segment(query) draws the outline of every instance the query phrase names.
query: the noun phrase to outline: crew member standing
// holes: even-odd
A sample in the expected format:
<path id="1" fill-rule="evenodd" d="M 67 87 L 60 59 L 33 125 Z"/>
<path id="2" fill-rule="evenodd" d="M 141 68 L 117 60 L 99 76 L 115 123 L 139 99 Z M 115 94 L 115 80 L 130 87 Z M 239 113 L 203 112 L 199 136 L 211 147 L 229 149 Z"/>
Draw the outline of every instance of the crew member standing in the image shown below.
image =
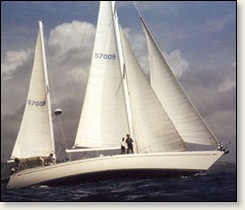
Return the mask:
<path id="1" fill-rule="evenodd" d="M 125 154 L 126 145 L 124 136 L 122 139 L 121 146 L 121 154 Z"/>
<path id="2" fill-rule="evenodd" d="M 127 154 L 129 154 L 129 150 L 131 150 L 132 153 L 134 153 L 133 148 L 133 144 L 134 140 L 133 142 L 132 137 L 131 139 L 129 134 L 127 134 L 126 142 L 128 147 L 127 150 Z"/>

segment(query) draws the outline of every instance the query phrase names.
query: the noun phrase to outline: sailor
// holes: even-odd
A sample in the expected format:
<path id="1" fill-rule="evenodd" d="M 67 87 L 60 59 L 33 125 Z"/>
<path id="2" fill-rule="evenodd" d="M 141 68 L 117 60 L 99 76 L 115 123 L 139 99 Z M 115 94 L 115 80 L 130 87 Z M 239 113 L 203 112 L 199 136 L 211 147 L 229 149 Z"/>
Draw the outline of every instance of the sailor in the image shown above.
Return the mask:
<path id="1" fill-rule="evenodd" d="M 133 142 L 132 137 L 131 139 L 129 134 L 127 134 L 127 137 L 126 142 L 128 147 L 127 150 L 127 154 L 129 154 L 129 150 L 131 150 L 132 153 L 134 153 L 133 148 L 133 144 L 134 140 Z"/>
<path id="2" fill-rule="evenodd" d="M 47 161 L 46 165 L 47 164 L 48 165 L 52 165 L 56 163 L 54 156 L 53 158 L 53 153 L 52 153 L 48 156 Z"/>
<path id="3" fill-rule="evenodd" d="M 121 146 L 121 154 L 125 154 L 126 145 L 124 136 L 122 139 Z"/>

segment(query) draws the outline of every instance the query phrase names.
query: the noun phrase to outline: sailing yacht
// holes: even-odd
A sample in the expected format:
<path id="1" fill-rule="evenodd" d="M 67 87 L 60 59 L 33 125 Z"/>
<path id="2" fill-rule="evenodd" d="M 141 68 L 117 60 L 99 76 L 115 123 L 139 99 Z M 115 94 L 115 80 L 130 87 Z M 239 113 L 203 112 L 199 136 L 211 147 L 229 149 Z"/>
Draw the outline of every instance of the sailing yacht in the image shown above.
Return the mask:
<path id="1" fill-rule="evenodd" d="M 45 165 L 42 161 L 35 167 L 24 167 L 20 170 L 14 171 L 8 181 L 7 189 L 14 189 L 41 184 L 68 184 L 80 181 L 105 179 L 123 177 L 133 178 L 144 177 L 160 177 L 178 175 L 187 175 L 207 170 L 222 156 L 228 152 L 215 137 L 191 102 L 178 81 L 156 43 L 142 16 L 138 11 L 146 38 L 151 75 L 151 82 L 149 82 L 138 62 L 123 30 L 119 24 L 116 10 L 115 2 L 101 1 L 100 5 L 95 40 L 86 92 L 75 141 L 73 148 L 65 150 L 69 154 L 96 151 L 101 154 L 106 154 L 109 150 L 118 151 L 122 137 L 129 133 L 134 142 L 134 153 L 128 154 L 100 155 L 95 157 Z M 39 32 L 37 40 L 36 51 L 27 102 L 20 130 L 12 154 L 12 158 L 18 158 L 21 164 L 30 160 L 45 159 L 51 153 L 55 159 L 55 152 L 50 104 L 44 41 L 41 22 L 39 22 Z M 204 145 L 212 145 L 214 149 L 199 151 L 191 151 L 188 147 L 188 143 Z"/>

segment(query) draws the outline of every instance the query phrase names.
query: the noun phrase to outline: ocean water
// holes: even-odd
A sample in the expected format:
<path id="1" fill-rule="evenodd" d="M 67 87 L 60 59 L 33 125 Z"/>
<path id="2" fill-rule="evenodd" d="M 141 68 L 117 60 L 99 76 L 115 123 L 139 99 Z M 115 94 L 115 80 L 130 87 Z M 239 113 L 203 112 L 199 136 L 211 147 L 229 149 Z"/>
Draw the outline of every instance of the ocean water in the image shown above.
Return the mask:
<path id="1" fill-rule="evenodd" d="M 207 173 L 190 176 L 183 176 L 172 178 L 144 179 L 127 179 L 109 180 L 85 183 L 81 183 L 74 186 L 59 186 L 53 187 L 45 185 L 38 186 L 34 186 L 27 188 L 15 190 L 11 190 L 1 189 L 1 201 L 7 202 L 24 201 L 51 201 L 94 202 L 101 201 L 105 202 L 110 201 L 141 202 L 151 202 L 155 201 L 160 202 L 171 202 L 175 201 L 180 202 L 182 201 L 187 202 L 237 202 L 237 173 L 236 164 L 230 163 L 218 162 Z"/>

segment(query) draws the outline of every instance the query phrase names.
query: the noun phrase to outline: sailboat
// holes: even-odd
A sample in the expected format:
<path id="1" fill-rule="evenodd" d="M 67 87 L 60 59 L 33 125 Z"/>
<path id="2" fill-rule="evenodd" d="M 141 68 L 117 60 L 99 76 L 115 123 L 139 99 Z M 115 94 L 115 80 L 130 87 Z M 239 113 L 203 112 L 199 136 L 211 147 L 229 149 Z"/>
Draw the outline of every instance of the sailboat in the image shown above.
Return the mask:
<path id="1" fill-rule="evenodd" d="M 138 9 L 137 9 L 146 39 L 151 75 L 151 81 L 149 82 L 137 59 L 123 30 L 119 24 L 116 9 L 115 2 L 101 1 L 100 5 L 95 39 L 87 87 L 75 141 L 73 148 L 65 150 L 68 154 L 98 152 L 98 156 L 45 165 L 42 161 L 35 167 L 29 167 L 13 172 L 7 183 L 7 189 L 14 189 L 42 184 L 50 185 L 75 183 L 90 180 L 94 181 L 104 179 L 124 177 L 128 178 L 153 177 L 160 177 L 178 175 L 188 175 L 207 170 L 228 151 L 217 139 L 207 126 L 181 86 L 163 55 Z M 29 160 L 45 159 L 51 153 L 55 160 L 55 152 L 49 92 L 42 25 L 39 21 L 39 31 L 31 81 L 25 111 L 19 133 L 12 154 L 12 158 L 18 158 L 20 163 Z M 126 154 L 119 153 L 107 155 L 109 151 L 119 151 L 121 138 L 128 134 L 133 140 L 134 153 Z M 193 151 L 188 148 L 188 144 L 212 145 L 213 149 L 198 151 Z"/>

